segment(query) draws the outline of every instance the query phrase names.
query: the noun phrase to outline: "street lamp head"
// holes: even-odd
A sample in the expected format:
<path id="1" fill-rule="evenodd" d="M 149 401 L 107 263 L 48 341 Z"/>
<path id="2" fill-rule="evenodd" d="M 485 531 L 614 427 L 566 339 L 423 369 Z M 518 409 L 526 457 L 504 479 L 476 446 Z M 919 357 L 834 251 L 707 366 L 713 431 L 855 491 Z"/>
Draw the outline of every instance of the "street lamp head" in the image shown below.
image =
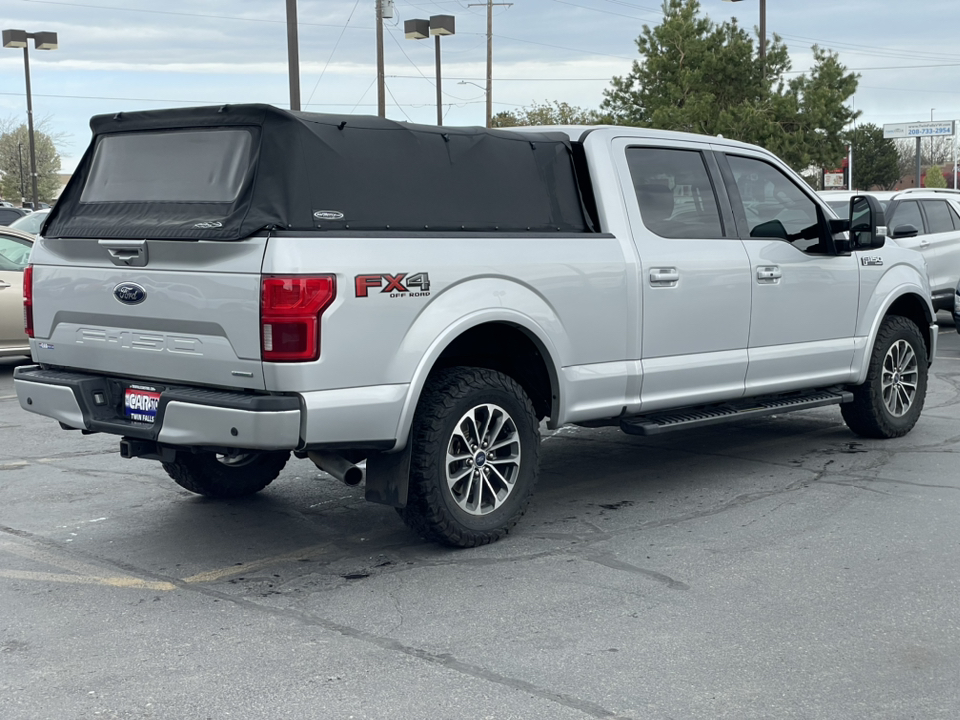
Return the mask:
<path id="1" fill-rule="evenodd" d="M 2 43 L 4 48 L 27 48 L 27 32 L 23 30 L 11 29 L 2 31 Z"/>
<path id="2" fill-rule="evenodd" d="M 33 37 L 36 50 L 54 50 L 58 48 L 58 40 L 57 33 L 53 32 L 46 32 L 28 33 L 23 30 L 11 29 L 2 31 L 2 43 L 4 48 L 26 48 L 28 39 Z"/>
<path id="3" fill-rule="evenodd" d="M 430 35 L 451 35 L 455 34 L 455 17 L 451 15 L 435 15 L 430 17 L 429 23 Z"/>
<path id="4" fill-rule="evenodd" d="M 430 36 L 430 21 L 425 19 L 412 19 L 404 21 L 404 31 L 406 39 L 424 39 Z"/>
<path id="5" fill-rule="evenodd" d="M 33 36 L 36 50 L 54 50 L 58 48 L 58 37 L 56 32 L 38 32 L 31 35 Z"/>

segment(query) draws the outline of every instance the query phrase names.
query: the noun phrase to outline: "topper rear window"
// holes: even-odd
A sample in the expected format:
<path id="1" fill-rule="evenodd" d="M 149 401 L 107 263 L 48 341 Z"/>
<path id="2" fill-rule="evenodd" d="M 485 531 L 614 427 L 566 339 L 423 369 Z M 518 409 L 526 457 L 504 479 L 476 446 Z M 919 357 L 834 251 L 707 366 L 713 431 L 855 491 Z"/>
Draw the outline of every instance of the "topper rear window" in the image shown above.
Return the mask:
<path id="1" fill-rule="evenodd" d="M 81 194 L 80 203 L 165 203 L 230 203 L 237 198 L 252 163 L 253 136 L 247 128 L 219 128 L 107 135 L 100 138 L 97 144 L 89 176 Z"/>

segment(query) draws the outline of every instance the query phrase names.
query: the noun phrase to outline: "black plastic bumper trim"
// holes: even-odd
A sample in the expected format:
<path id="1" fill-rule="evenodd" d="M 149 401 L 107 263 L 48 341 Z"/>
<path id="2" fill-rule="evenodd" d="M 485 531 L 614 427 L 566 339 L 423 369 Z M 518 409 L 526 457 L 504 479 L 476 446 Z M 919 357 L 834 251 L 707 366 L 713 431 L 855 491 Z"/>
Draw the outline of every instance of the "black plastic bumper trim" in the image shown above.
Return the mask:
<path id="1" fill-rule="evenodd" d="M 144 440 L 157 441 L 167 406 L 171 401 L 250 412 L 281 412 L 301 409 L 299 395 L 261 395 L 176 385 L 143 380 L 138 383 L 115 377 L 43 368 L 32 365 L 14 368 L 14 380 L 69 387 L 73 392 L 84 419 L 85 430 L 117 434 Z M 124 390 L 132 384 L 147 384 L 158 389 L 161 395 L 154 423 L 148 424 L 127 420 L 122 413 Z M 106 404 L 98 405 L 94 402 L 94 393 L 102 393 L 107 400 Z"/>

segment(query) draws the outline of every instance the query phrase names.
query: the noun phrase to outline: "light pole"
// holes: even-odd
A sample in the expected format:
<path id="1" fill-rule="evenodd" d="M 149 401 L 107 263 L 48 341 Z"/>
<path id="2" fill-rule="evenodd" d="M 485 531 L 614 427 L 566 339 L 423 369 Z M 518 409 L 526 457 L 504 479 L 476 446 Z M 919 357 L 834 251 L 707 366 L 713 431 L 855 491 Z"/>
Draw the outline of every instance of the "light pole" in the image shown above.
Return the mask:
<path id="1" fill-rule="evenodd" d="M 766 39 L 766 0 L 759 0 L 760 7 L 759 46 L 759 57 L 761 68 L 761 75 L 765 78 L 765 61 Z M 743 0 L 724 0 L 727 2 L 739 2 Z"/>
<path id="2" fill-rule="evenodd" d="M 434 15 L 428 20 L 418 19 L 406 20 L 404 24 L 405 39 L 423 39 L 432 34 L 435 38 L 436 95 L 437 99 L 437 126 L 443 125 L 441 82 L 441 60 L 440 39 L 442 35 L 455 35 L 455 18 L 451 15 Z"/>
<path id="3" fill-rule="evenodd" d="M 27 40 L 33 38 L 36 50 L 53 50 L 58 48 L 58 41 L 57 34 L 53 32 L 46 32 L 28 33 L 23 30 L 12 29 L 2 31 L 2 43 L 5 48 L 23 48 L 25 71 L 30 160 L 32 187 L 32 205 L 33 211 L 39 209 L 39 203 L 33 116 Z"/>

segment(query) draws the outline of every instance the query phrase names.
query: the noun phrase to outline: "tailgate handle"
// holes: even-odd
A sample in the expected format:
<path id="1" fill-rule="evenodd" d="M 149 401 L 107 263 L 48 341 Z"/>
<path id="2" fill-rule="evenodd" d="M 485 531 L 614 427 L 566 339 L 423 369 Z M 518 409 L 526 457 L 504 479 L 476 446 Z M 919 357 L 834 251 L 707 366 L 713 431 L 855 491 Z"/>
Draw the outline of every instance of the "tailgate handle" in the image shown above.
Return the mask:
<path id="1" fill-rule="evenodd" d="M 0 290 L 5 289 L 11 287 L 11 284 L 6 282 L 2 280 L 0 280 Z"/>
<path id="2" fill-rule="evenodd" d="M 106 249 L 112 262 L 116 265 L 126 267 L 143 267 L 147 265 L 148 261 L 147 245 L 146 240 L 131 241 L 125 240 L 121 241 L 113 240 L 99 240 L 98 244 Z"/>

